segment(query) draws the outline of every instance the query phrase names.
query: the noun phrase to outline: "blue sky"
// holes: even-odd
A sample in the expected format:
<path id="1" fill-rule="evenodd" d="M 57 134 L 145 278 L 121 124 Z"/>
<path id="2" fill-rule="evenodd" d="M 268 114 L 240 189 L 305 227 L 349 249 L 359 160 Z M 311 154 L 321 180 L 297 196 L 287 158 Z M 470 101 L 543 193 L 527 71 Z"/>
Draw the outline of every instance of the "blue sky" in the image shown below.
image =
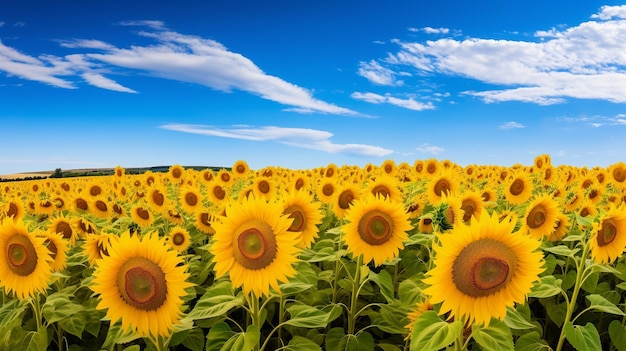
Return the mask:
<path id="1" fill-rule="evenodd" d="M 329 165 L 381 164 L 386 159 L 412 164 L 417 159 L 446 159 L 459 164 L 530 165 L 537 154 L 549 153 L 555 165 L 606 166 L 626 159 L 626 7 L 621 2 L 575 1 L 325 1 L 59 1 L 9 1 L 0 5 L 0 174 L 72 168 L 133 167 L 168 165 L 229 166 L 242 158 L 255 170 L 270 165 L 300 169 Z"/>

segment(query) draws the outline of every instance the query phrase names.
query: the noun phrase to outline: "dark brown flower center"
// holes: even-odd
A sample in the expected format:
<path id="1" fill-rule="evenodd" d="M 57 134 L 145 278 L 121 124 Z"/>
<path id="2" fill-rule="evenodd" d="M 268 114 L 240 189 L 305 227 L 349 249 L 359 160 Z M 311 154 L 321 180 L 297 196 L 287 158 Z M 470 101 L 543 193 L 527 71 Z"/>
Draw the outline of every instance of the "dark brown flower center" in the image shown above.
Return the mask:
<path id="1" fill-rule="evenodd" d="M 262 269 L 270 265 L 276 257 L 277 250 L 275 234 L 270 225 L 263 221 L 258 219 L 253 219 L 244 223 L 238 227 L 235 233 L 233 243 L 233 256 L 237 262 L 247 269 L 254 270 Z"/>
<path id="2" fill-rule="evenodd" d="M 87 201 L 81 198 L 77 198 L 75 202 L 76 206 L 79 210 L 87 211 L 88 209 L 88 205 Z"/>
<path id="3" fill-rule="evenodd" d="M 177 168 L 176 168 L 172 170 L 172 177 L 176 179 L 180 178 L 182 176 L 182 172 L 181 169 Z"/>
<path id="4" fill-rule="evenodd" d="M 600 228 L 597 234 L 597 242 L 600 247 L 606 246 L 615 240 L 617 236 L 618 232 L 617 227 L 611 218 L 603 220 Z"/>
<path id="5" fill-rule="evenodd" d="M 284 214 L 288 215 L 289 218 L 293 219 L 292 223 L 288 229 L 288 231 L 295 232 L 301 232 L 305 228 L 306 222 L 306 217 L 302 208 L 296 205 L 292 205 L 284 210 Z"/>
<path id="6" fill-rule="evenodd" d="M 520 195 L 524 190 L 525 184 L 524 186 L 524 181 L 520 179 L 515 179 L 511 184 L 509 188 L 510 193 L 515 196 Z"/>
<path id="7" fill-rule="evenodd" d="M 449 192 L 451 187 L 450 182 L 446 179 L 441 178 L 443 179 L 436 180 L 438 181 L 436 182 L 433 190 L 436 195 L 439 196 L 443 196 L 441 195 Z"/>
<path id="8" fill-rule="evenodd" d="M 341 209 L 345 210 L 349 208 L 356 197 L 352 190 L 344 190 L 339 194 L 337 204 Z"/>
<path id="9" fill-rule="evenodd" d="M 230 174 L 229 174 L 225 172 L 221 173 L 220 177 L 223 182 L 227 183 L 229 182 L 231 178 Z"/>
<path id="10" fill-rule="evenodd" d="M 185 241 L 185 236 L 183 233 L 177 232 L 172 235 L 172 241 L 176 246 L 180 246 L 184 244 L 185 244 L 186 240 Z"/>
<path id="11" fill-rule="evenodd" d="M 99 211 L 104 212 L 108 212 L 108 208 L 107 204 L 103 201 L 102 200 L 98 200 L 95 202 L 95 206 Z"/>
<path id="12" fill-rule="evenodd" d="M 303 179 L 299 178 L 298 178 L 295 183 L 295 189 L 298 190 L 302 189 L 303 188 L 305 183 Z"/>
<path id="13" fill-rule="evenodd" d="M 158 206 L 163 206 L 165 202 L 165 196 L 158 190 L 156 190 L 152 192 L 152 199 L 154 203 Z"/>
<path id="14" fill-rule="evenodd" d="M 470 221 L 471 217 L 473 216 L 476 210 L 476 205 L 474 201 L 470 199 L 463 199 L 461 207 L 464 212 L 463 217 L 463 221 L 466 222 Z"/>
<path id="15" fill-rule="evenodd" d="M 149 220 L 150 218 L 150 214 L 147 210 L 142 207 L 138 207 L 135 211 L 138 217 L 144 220 Z"/>
<path id="16" fill-rule="evenodd" d="M 546 210 L 544 206 L 540 204 L 538 204 L 531 209 L 526 219 L 527 224 L 529 228 L 534 229 L 539 228 L 543 226 L 546 220 L 547 215 L 546 214 Z"/>
<path id="17" fill-rule="evenodd" d="M 198 203 L 198 198 L 196 194 L 192 192 L 187 192 L 185 195 L 185 202 L 190 206 L 196 206 Z"/>
<path id="18" fill-rule="evenodd" d="M 38 260 L 37 252 L 32 242 L 26 235 L 20 234 L 13 234 L 7 241 L 7 250 L 6 252 L 9 269 L 14 273 L 21 276 L 28 276 L 36 269 Z"/>
<path id="19" fill-rule="evenodd" d="M 372 210 L 363 216 L 360 220 L 358 226 L 358 231 L 361 239 L 370 245 L 381 245 L 387 242 L 391 237 L 393 230 L 393 221 L 389 215 L 379 210 Z"/>
<path id="20" fill-rule="evenodd" d="M 334 186 L 332 184 L 328 183 L 322 187 L 322 192 L 326 197 L 332 196 L 335 190 Z"/>
<path id="21" fill-rule="evenodd" d="M 385 198 L 389 197 L 390 193 L 390 189 L 387 186 L 383 185 L 376 185 L 371 191 L 371 193 L 375 196 L 379 195 Z"/>
<path id="22" fill-rule="evenodd" d="M 431 163 L 430 162 L 427 166 L 427 173 L 431 174 L 435 173 L 435 172 L 437 168 L 437 166 L 435 164 Z"/>
<path id="23" fill-rule="evenodd" d="M 226 193 L 222 187 L 218 185 L 217 184 L 214 188 L 213 186 L 213 193 L 215 197 L 219 200 L 223 200 L 225 198 L 226 194 Z"/>
<path id="24" fill-rule="evenodd" d="M 61 221 L 57 223 L 56 228 L 56 233 L 61 233 L 65 239 L 68 239 L 72 237 L 73 231 L 69 223 L 68 223 L 64 221 Z"/>
<path id="25" fill-rule="evenodd" d="M 236 172 L 240 174 L 242 174 L 246 173 L 246 167 L 244 165 L 240 164 L 238 164 L 236 168 Z"/>
<path id="26" fill-rule="evenodd" d="M 618 167 L 614 169 L 613 174 L 613 178 L 618 182 L 624 182 L 626 179 L 626 169 L 625 169 L 622 167 Z"/>
<path id="27" fill-rule="evenodd" d="M 269 193 L 271 188 L 270 183 L 266 180 L 260 180 L 257 187 L 260 192 L 264 194 L 268 194 Z"/>
<path id="28" fill-rule="evenodd" d="M 118 286 L 121 297 L 127 304 L 138 309 L 146 311 L 152 311 L 156 310 L 165 302 L 167 295 L 167 283 L 165 275 L 161 267 L 151 260 L 144 257 L 134 257 L 129 259 L 123 264 L 118 273 Z"/>
<path id="29" fill-rule="evenodd" d="M 490 295 L 505 287 L 507 283 L 515 274 L 517 263 L 517 258 L 515 254 L 509 247 L 502 243 L 491 239 L 480 239 L 471 243 L 461 250 L 453 264 L 452 278 L 457 288 L 466 295 L 476 298 Z"/>
<path id="30" fill-rule="evenodd" d="M 92 187 L 91 185 L 89 192 L 91 196 L 97 196 L 101 194 L 102 192 L 102 188 L 98 185 L 93 185 Z"/>
<path id="31" fill-rule="evenodd" d="M 49 251 L 50 257 L 54 260 L 56 257 L 58 253 L 58 248 L 52 240 L 48 239 L 46 239 L 44 243 Z"/>

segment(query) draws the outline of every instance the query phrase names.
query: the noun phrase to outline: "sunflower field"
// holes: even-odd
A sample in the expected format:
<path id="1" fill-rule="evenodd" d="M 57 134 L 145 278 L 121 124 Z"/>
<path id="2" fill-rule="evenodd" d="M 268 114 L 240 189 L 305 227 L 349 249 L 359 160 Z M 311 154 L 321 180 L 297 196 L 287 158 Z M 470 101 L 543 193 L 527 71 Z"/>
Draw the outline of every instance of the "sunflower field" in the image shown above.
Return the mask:
<path id="1" fill-rule="evenodd" d="M 397 164 L 391 160 L 363 167 L 331 164 L 314 169 L 298 170 L 275 167 L 253 170 L 241 159 L 230 168 L 197 170 L 174 165 L 167 172 L 128 173 L 119 165 L 110 176 L 58 178 L 4 182 L 0 191 L 0 350 L 205 350 L 209 351 L 410 350 L 626 350 L 626 189 L 626 163 L 620 162 L 607 167 L 553 166 L 549 154 L 538 155 L 529 166 L 458 165 L 448 160 L 429 159 Z"/>

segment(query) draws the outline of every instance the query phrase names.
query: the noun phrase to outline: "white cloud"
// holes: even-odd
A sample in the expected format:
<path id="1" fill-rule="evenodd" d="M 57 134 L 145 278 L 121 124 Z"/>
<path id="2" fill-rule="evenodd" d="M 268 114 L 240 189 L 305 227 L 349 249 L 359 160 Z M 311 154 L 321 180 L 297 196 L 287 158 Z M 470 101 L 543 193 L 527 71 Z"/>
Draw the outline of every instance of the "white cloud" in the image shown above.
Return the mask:
<path id="1" fill-rule="evenodd" d="M 230 128 L 218 128 L 206 125 L 169 123 L 161 126 L 159 128 L 175 131 L 201 135 L 222 137 L 254 141 L 273 141 L 292 146 L 323 151 L 329 153 L 342 153 L 366 156 L 384 157 L 394 152 L 393 150 L 385 149 L 381 147 L 363 144 L 334 144 L 330 139 L 334 136 L 330 132 L 312 129 L 298 128 L 288 128 L 272 126 L 255 127 L 245 126 L 234 126 Z"/>
<path id="2" fill-rule="evenodd" d="M 478 97 L 487 102 L 520 101 L 545 105 L 565 102 L 567 98 L 607 100 L 616 103 L 626 103 L 626 5 L 602 7 L 592 20 L 570 27 L 552 28 L 548 30 L 538 30 L 534 33 L 538 41 L 508 40 L 499 40 L 487 38 L 475 38 L 455 39 L 454 35 L 436 40 L 420 41 L 409 41 L 391 40 L 399 46 L 399 50 L 384 59 L 391 76 L 403 66 L 409 66 L 422 75 L 445 75 L 462 77 L 493 85 L 494 89 L 464 92 L 465 94 Z"/>
<path id="3" fill-rule="evenodd" d="M 449 29 L 447 28 L 436 28 L 428 27 L 424 27 L 420 29 L 427 34 L 447 34 L 449 33 Z"/>
<path id="4" fill-rule="evenodd" d="M 355 99 L 364 101 L 375 104 L 380 104 L 385 103 L 394 105 L 408 109 L 417 111 L 428 110 L 434 109 L 435 107 L 430 101 L 425 103 L 419 102 L 412 97 L 405 99 L 394 97 L 389 94 L 381 95 L 374 93 L 368 92 L 364 93 L 358 92 L 351 93 L 351 97 Z"/>
<path id="5" fill-rule="evenodd" d="M 310 113 L 323 113 L 358 116 L 357 112 L 315 98 L 311 91 L 264 72 L 249 59 L 241 54 L 230 51 L 220 43 L 209 39 L 167 31 L 162 21 L 129 21 L 119 23 L 126 26 L 146 26 L 155 31 L 140 31 L 139 35 L 153 39 L 155 44 L 146 46 L 134 45 L 128 48 L 119 48 L 111 44 L 93 39 L 80 39 L 62 42 L 61 46 L 82 51 L 63 57 L 44 55 L 37 58 L 23 54 L 0 43 L 0 71 L 26 79 L 33 80 L 64 88 L 75 88 L 75 83 L 59 76 L 74 77 L 80 76 L 88 83 L 97 87 L 116 91 L 132 93 L 137 92 L 130 87 L 126 87 L 103 74 L 122 68 L 128 70 L 143 71 L 160 78 L 204 85 L 213 89 L 228 92 L 236 89 L 257 95 L 262 98 L 292 107 L 291 111 Z"/>
<path id="6" fill-rule="evenodd" d="M 395 79 L 395 73 L 391 69 L 381 66 L 376 60 L 372 60 L 369 62 L 360 62 L 358 71 L 357 73 L 361 76 L 367 79 L 371 82 L 378 85 L 393 86 L 398 86 L 403 84 L 403 81 Z"/>
<path id="7" fill-rule="evenodd" d="M 561 119 L 566 122 L 573 123 L 581 123 L 586 124 L 592 127 L 597 128 L 607 126 L 619 126 L 621 125 L 626 126 L 626 114 L 618 114 L 611 117 L 598 115 L 592 116 L 570 117 L 565 117 Z"/>
<path id="8" fill-rule="evenodd" d="M 441 147 L 435 146 L 428 143 L 425 143 L 415 149 L 421 153 L 426 154 L 438 155 L 445 151 L 445 149 Z"/>
<path id="9" fill-rule="evenodd" d="M 596 18 L 602 20 L 609 20 L 614 18 L 618 18 L 625 19 L 626 17 L 626 5 L 622 5 L 620 6 L 602 6 L 599 13 L 591 16 L 592 18 Z"/>
<path id="10" fill-rule="evenodd" d="M 499 126 L 500 129 L 518 129 L 525 128 L 526 126 L 518 122 L 512 121 L 508 121 L 510 122 L 506 122 Z"/>
<path id="11" fill-rule="evenodd" d="M 112 80 L 101 75 L 96 73 L 91 72 L 89 73 L 83 73 L 82 77 L 91 85 L 105 89 L 122 92 L 131 93 L 137 93 L 135 90 L 125 87 Z"/>

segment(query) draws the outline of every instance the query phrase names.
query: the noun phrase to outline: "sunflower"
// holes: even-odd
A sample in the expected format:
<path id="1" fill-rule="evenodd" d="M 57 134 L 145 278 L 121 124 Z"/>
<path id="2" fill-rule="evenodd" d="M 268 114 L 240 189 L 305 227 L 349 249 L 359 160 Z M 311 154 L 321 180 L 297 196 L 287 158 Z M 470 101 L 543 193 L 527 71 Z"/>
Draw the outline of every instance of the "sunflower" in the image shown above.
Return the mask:
<path id="1" fill-rule="evenodd" d="M 364 265 L 372 261 L 378 266 L 398 255 L 399 251 L 404 248 L 403 242 L 407 240 L 408 236 L 406 232 L 411 229 L 410 221 L 403 204 L 381 196 L 375 196 L 371 195 L 355 201 L 346 214 L 345 218 L 349 223 L 342 225 L 343 238 L 348 250 L 355 257 L 363 255 Z"/>
<path id="2" fill-rule="evenodd" d="M 348 209 L 351 207 L 355 200 L 357 200 L 361 197 L 359 190 L 356 185 L 349 183 L 347 184 L 343 184 L 337 193 L 334 201 L 332 209 L 337 218 L 342 219 L 345 215 Z"/>
<path id="3" fill-rule="evenodd" d="M 14 198 L 5 203 L 1 209 L 0 207 L 0 215 L 4 215 L 5 217 L 12 218 L 14 222 L 22 220 L 25 216 L 25 212 L 23 204 L 21 200 Z M 3 216 L 0 216 L 1 220 Z"/>
<path id="4" fill-rule="evenodd" d="M 548 241 L 553 242 L 562 240 L 569 231 L 571 224 L 568 216 L 562 213 L 559 213 L 556 224 L 553 231 L 548 237 Z"/>
<path id="5" fill-rule="evenodd" d="M 219 205 L 227 201 L 229 197 L 227 192 L 229 188 L 224 185 L 214 181 L 208 185 L 208 189 L 207 194 L 208 200 L 215 205 Z"/>
<path id="6" fill-rule="evenodd" d="M 207 235 L 211 235 L 215 234 L 215 230 L 213 227 L 212 223 L 217 220 L 216 216 L 208 212 L 202 211 L 198 211 L 195 215 L 195 219 L 194 224 L 195 228 L 201 232 Z"/>
<path id="7" fill-rule="evenodd" d="M 434 232 L 433 222 L 432 218 L 428 217 L 421 217 L 418 224 L 418 231 L 421 233 L 426 234 L 430 234 Z"/>
<path id="8" fill-rule="evenodd" d="M 605 213 L 601 214 L 598 221 L 593 223 L 592 234 L 590 241 L 591 257 L 598 263 L 610 263 L 620 257 L 626 249 L 626 208 L 622 204 L 619 208 L 612 204 L 611 206 Z"/>
<path id="9" fill-rule="evenodd" d="M 319 200 L 324 203 L 328 204 L 332 203 L 335 196 L 339 189 L 338 190 L 337 180 L 333 178 L 323 178 L 318 185 L 316 191 L 317 196 Z"/>
<path id="10" fill-rule="evenodd" d="M 45 239 L 44 244 L 48 250 L 52 259 L 50 263 L 53 272 L 60 272 L 66 267 L 67 263 L 67 259 L 68 241 L 64 238 L 62 234 L 58 233 L 53 233 L 49 231 L 41 236 Z"/>
<path id="11" fill-rule="evenodd" d="M 250 173 L 250 169 L 246 161 L 242 160 L 238 160 L 233 164 L 231 174 L 236 178 L 243 178 L 247 177 Z"/>
<path id="12" fill-rule="evenodd" d="M 308 191 L 310 186 L 310 181 L 308 177 L 307 177 L 305 173 L 297 173 L 290 181 L 288 187 L 289 190 L 293 190 L 298 191 L 302 190 L 304 191 Z"/>
<path id="13" fill-rule="evenodd" d="M 288 194 L 285 198 L 283 206 L 284 208 L 283 214 L 294 220 L 287 231 L 298 234 L 299 238 L 298 247 L 309 247 L 319 235 L 317 226 L 321 223 L 322 218 L 321 207 L 321 203 L 314 200 L 313 196 L 303 191 L 296 191 Z"/>
<path id="14" fill-rule="evenodd" d="M 149 207 L 141 204 L 137 204 L 132 207 L 130 213 L 131 217 L 135 223 L 142 227 L 148 227 L 152 225 L 154 221 L 154 216 L 152 212 Z"/>
<path id="15" fill-rule="evenodd" d="M 70 244 L 74 243 L 78 237 L 78 233 L 74 228 L 73 220 L 67 217 L 63 213 L 52 218 L 51 222 L 48 226 L 48 232 L 55 234 L 61 234 L 64 239 L 68 240 Z"/>
<path id="16" fill-rule="evenodd" d="M 88 235 L 97 233 L 97 228 L 95 224 L 86 218 L 78 217 L 73 217 L 72 220 L 72 227 L 76 232 L 77 238 L 83 238 Z M 70 241 L 71 243 L 71 238 Z"/>
<path id="17" fill-rule="evenodd" d="M 584 194 L 576 192 L 572 192 L 564 201 L 564 205 L 563 205 L 565 212 L 572 212 L 576 211 L 579 206 L 581 205 L 584 200 Z"/>
<path id="18" fill-rule="evenodd" d="M 146 337 L 166 336 L 170 335 L 175 325 L 179 323 L 182 315 L 183 298 L 187 295 L 185 289 L 193 285 L 187 281 L 188 274 L 180 257 L 154 232 L 140 238 L 126 230 L 109 248 L 109 255 L 100 259 L 93 275 L 93 283 L 90 287 L 100 298 L 97 308 L 107 310 L 106 314 L 113 324 L 121 319 L 122 329 Z"/>
<path id="19" fill-rule="evenodd" d="M 590 199 L 585 198 L 582 202 L 577 210 L 578 216 L 582 217 L 594 218 L 598 211 L 595 204 L 592 203 Z"/>
<path id="20" fill-rule="evenodd" d="M 168 241 L 171 247 L 179 252 L 184 252 L 190 246 L 191 242 L 191 238 L 189 233 L 184 227 L 180 226 L 175 226 L 171 228 L 168 234 Z"/>
<path id="21" fill-rule="evenodd" d="M 103 232 L 99 234 L 88 235 L 82 247 L 83 252 L 91 266 L 95 266 L 100 259 L 109 255 L 109 248 L 113 242 L 119 241 L 119 237 L 116 234 Z"/>
<path id="22" fill-rule="evenodd" d="M 38 293 L 43 293 L 48 287 L 48 283 L 51 277 L 52 258 L 44 243 L 44 238 L 29 232 L 21 221 L 17 222 L 5 219 L 0 222 L 0 285 L 8 293 L 14 292 L 20 300 L 34 296 Z"/>
<path id="23" fill-rule="evenodd" d="M 502 320 L 506 316 L 507 307 L 524 302 L 535 281 L 539 280 L 539 275 L 543 270 L 543 254 L 538 249 L 541 242 L 518 232 L 513 232 L 515 224 L 511 221 L 499 221 L 497 215 L 490 215 L 484 209 L 479 219 L 472 218 L 469 225 L 456 226 L 451 234 L 438 234 L 439 244 L 433 247 L 435 252 L 434 267 L 428 272 L 424 282 L 429 285 L 424 291 L 430 298 L 432 304 L 441 304 L 439 314 L 450 312 L 449 318 L 464 319 L 467 326 L 474 323 L 488 325 L 492 317 Z"/>
<path id="24" fill-rule="evenodd" d="M 620 162 L 613 164 L 609 167 L 608 171 L 611 179 L 616 183 L 622 185 L 626 185 L 626 164 L 623 162 Z"/>
<path id="25" fill-rule="evenodd" d="M 180 165 L 176 164 L 169 167 L 168 172 L 168 176 L 167 178 L 171 183 L 176 184 L 180 184 L 183 182 L 185 174 L 185 169 Z"/>
<path id="26" fill-rule="evenodd" d="M 426 177 L 427 178 L 431 178 L 435 176 L 439 171 L 441 167 L 438 160 L 434 158 L 430 158 L 424 162 L 424 168 L 423 173 Z"/>
<path id="27" fill-rule="evenodd" d="M 89 200 L 84 196 L 78 193 L 77 192 L 71 200 L 71 202 L 73 210 L 79 213 L 87 213 L 89 210 Z"/>
<path id="28" fill-rule="evenodd" d="M 170 202 L 166 196 L 167 192 L 165 186 L 154 186 L 149 189 L 146 198 L 151 209 L 158 213 L 164 213 L 170 204 Z"/>
<path id="29" fill-rule="evenodd" d="M 216 174 L 215 178 L 221 185 L 225 186 L 229 186 L 233 184 L 234 180 L 234 178 L 229 170 L 222 168 Z"/>
<path id="30" fill-rule="evenodd" d="M 528 205 L 522 220 L 522 231 L 537 239 L 541 239 L 544 237 L 549 237 L 553 232 L 558 220 L 560 212 L 558 202 L 553 199 L 549 194 L 544 194 L 535 197 Z"/>
<path id="31" fill-rule="evenodd" d="M 429 178 L 427 194 L 429 202 L 432 204 L 438 203 L 441 199 L 443 195 L 453 195 L 457 194 L 459 187 L 459 182 L 455 174 L 447 170 L 443 170 L 435 175 L 429 176 Z"/>
<path id="32" fill-rule="evenodd" d="M 195 188 L 186 186 L 181 188 L 178 194 L 178 200 L 184 212 L 188 214 L 193 214 L 197 210 L 202 207 L 202 196 L 200 192 Z"/>
<path id="33" fill-rule="evenodd" d="M 44 199 L 37 202 L 36 203 L 35 213 L 42 215 L 50 216 L 51 215 L 55 212 L 56 208 L 56 207 L 53 202 L 49 199 Z"/>
<path id="34" fill-rule="evenodd" d="M 477 191 L 465 191 L 459 198 L 461 202 L 461 207 L 463 211 L 462 222 L 469 222 L 471 217 L 474 216 L 478 218 L 480 216 L 484 204 L 481 196 L 481 192 Z"/>
<path id="35" fill-rule="evenodd" d="M 92 199 L 89 205 L 89 212 L 99 218 L 106 219 L 111 219 L 112 213 L 110 206 L 104 197 L 97 197 Z"/>
<path id="36" fill-rule="evenodd" d="M 383 175 L 376 178 L 375 180 L 368 184 L 364 190 L 365 194 L 370 193 L 375 196 L 379 195 L 386 198 L 390 198 L 391 201 L 398 202 L 403 202 L 403 195 L 396 179 L 390 176 Z"/>
<path id="37" fill-rule="evenodd" d="M 226 216 L 214 223 L 215 232 L 210 250 L 214 257 L 216 278 L 229 274 L 233 287 L 241 287 L 245 294 L 253 294 L 257 297 L 269 295 L 271 288 L 279 292 L 279 282 L 285 282 L 297 273 L 292 265 L 296 262 L 299 251 L 298 244 L 299 238 L 288 231 L 293 221 L 283 214 L 284 210 L 282 204 L 269 202 L 250 196 L 240 202 L 231 202 L 226 208 Z"/>
<path id="38" fill-rule="evenodd" d="M 274 198 L 277 193 L 277 187 L 276 183 L 273 179 L 265 177 L 256 177 L 253 182 L 252 189 L 256 197 L 263 198 L 269 201 Z"/>
<path id="39" fill-rule="evenodd" d="M 427 200 L 423 193 L 419 193 L 414 195 L 412 199 L 409 203 L 406 209 L 407 214 L 408 214 L 410 219 L 414 219 L 420 217 L 422 214 Z"/>
<path id="40" fill-rule="evenodd" d="M 503 190 L 505 199 L 510 203 L 516 205 L 522 204 L 529 200 L 532 194 L 533 189 L 533 185 L 531 180 L 529 176 L 526 172 L 521 171 L 517 171 L 504 182 L 504 188 Z"/>
<path id="41" fill-rule="evenodd" d="M 381 165 L 380 167 L 384 174 L 391 176 L 394 176 L 396 172 L 397 168 L 397 166 L 394 160 L 390 159 L 386 159 Z"/>
<path id="42" fill-rule="evenodd" d="M 114 169 L 114 174 L 115 178 L 116 178 L 120 179 L 124 177 L 125 173 L 125 169 L 119 165 L 117 165 Z"/>
<path id="43" fill-rule="evenodd" d="M 547 154 L 540 154 L 542 155 L 537 155 L 534 159 L 534 166 L 538 169 L 545 169 L 545 168 L 550 166 L 551 164 L 551 159 L 549 155 Z"/>
<path id="44" fill-rule="evenodd" d="M 89 177 L 90 180 L 86 187 L 84 191 L 90 196 L 93 197 L 97 197 L 103 195 L 104 195 L 105 189 L 105 183 L 100 179 L 96 177 Z"/>

